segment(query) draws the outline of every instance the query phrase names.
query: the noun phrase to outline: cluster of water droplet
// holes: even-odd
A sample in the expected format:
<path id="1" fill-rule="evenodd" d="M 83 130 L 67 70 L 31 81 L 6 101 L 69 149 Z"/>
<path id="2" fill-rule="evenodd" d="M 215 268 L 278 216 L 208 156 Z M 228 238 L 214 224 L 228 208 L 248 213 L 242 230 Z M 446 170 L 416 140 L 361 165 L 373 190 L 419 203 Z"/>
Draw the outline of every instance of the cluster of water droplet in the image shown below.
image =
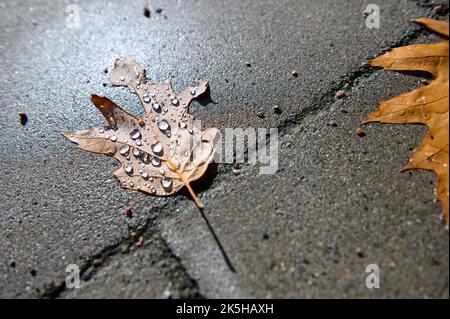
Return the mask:
<path id="1" fill-rule="evenodd" d="M 139 122 L 140 128 L 131 120 L 133 128 L 125 139 L 123 135 L 104 136 L 114 142 L 123 143 L 117 153 L 123 158 L 123 169 L 128 176 L 128 180 L 124 179 L 122 182 L 133 188 L 135 180 L 138 190 L 143 181 L 137 182 L 136 178 L 143 179 L 145 187 L 149 188 L 151 193 L 157 193 L 158 185 L 153 183 L 159 179 L 159 184 L 165 191 L 169 192 L 173 186 L 173 180 L 168 176 L 169 171 L 177 171 L 181 164 L 176 157 L 181 154 L 186 160 L 189 155 L 189 148 L 182 148 L 189 135 L 193 135 L 194 131 L 190 127 L 193 117 L 186 112 L 190 100 L 197 95 L 198 88 L 192 88 L 178 96 L 173 92 L 170 84 L 147 84 L 142 77 L 142 70 L 134 65 L 134 72 L 130 75 L 123 75 L 119 74 L 115 76 L 116 80 L 113 84 L 127 86 L 131 91 L 139 96 L 147 114 L 145 121 Z M 170 159 L 170 165 L 167 164 L 166 159 Z M 123 64 L 121 70 L 126 70 Z M 105 133 L 106 128 L 99 133 Z M 117 130 L 117 126 L 111 129 Z"/>

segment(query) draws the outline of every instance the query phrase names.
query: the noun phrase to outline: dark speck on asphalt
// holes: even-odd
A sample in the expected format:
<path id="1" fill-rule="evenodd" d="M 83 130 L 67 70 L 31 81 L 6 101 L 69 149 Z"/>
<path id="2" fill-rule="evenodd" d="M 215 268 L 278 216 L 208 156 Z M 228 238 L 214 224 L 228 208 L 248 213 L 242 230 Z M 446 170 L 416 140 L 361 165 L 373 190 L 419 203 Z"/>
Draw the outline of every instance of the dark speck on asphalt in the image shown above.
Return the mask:
<path id="1" fill-rule="evenodd" d="M 28 117 L 26 113 L 24 112 L 20 112 L 18 113 L 20 120 L 20 124 L 24 126 L 24 124 L 25 126 L 28 120 Z"/>
<path id="2" fill-rule="evenodd" d="M 150 18 L 151 13 L 148 7 L 144 7 L 143 12 L 143 13 L 145 17 Z"/>
<path id="3" fill-rule="evenodd" d="M 132 211 L 131 207 L 126 207 L 124 211 L 125 211 L 125 215 L 129 218 L 133 217 L 132 216 Z"/>
<path id="4" fill-rule="evenodd" d="M 275 105 L 276 106 L 273 106 L 274 113 L 277 114 L 281 114 L 282 112 L 281 108 L 279 106 Z"/>
<path id="5" fill-rule="evenodd" d="M 434 13 L 439 14 L 442 12 L 444 8 L 442 4 L 435 4 L 432 9 Z"/>
<path id="6" fill-rule="evenodd" d="M 360 137 L 364 137 L 366 134 L 365 135 L 365 131 L 362 127 L 358 127 L 356 130 L 356 134 Z"/>
<path id="7" fill-rule="evenodd" d="M 357 247 L 355 250 L 356 255 L 361 258 L 364 258 L 365 256 L 365 255 L 361 248 Z"/>
<path id="8" fill-rule="evenodd" d="M 342 90 L 338 90 L 340 91 L 337 91 L 335 96 L 339 99 L 343 98 L 347 96 L 346 92 Z"/>
<path id="9" fill-rule="evenodd" d="M 265 118 L 265 114 L 261 111 L 257 111 L 256 115 L 260 118 Z"/>
<path id="10" fill-rule="evenodd" d="M 332 121 L 329 122 L 328 125 L 333 127 L 337 127 L 338 126 L 337 122 L 332 120 Z"/>

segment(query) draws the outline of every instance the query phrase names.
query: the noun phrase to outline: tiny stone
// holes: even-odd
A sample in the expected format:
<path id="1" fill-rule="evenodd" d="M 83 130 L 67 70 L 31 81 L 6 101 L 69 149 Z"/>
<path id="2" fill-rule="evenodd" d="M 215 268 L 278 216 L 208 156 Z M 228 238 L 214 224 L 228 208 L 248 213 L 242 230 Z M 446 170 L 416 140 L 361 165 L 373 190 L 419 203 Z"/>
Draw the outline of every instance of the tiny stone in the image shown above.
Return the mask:
<path id="1" fill-rule="evenodd" d="M 132 216 L 132 208 L 130 207 L 126 207 L 124 211 L 126 216 L 129 218 L 133 217 Z"/>
<path id="2" fill-rule="evenodd" d="M 144 16 L 148 18 L 150 18 L 151 12 L 149 8 L 148 7 L 144 7 L 143 12 Z"/>
<path id="3" fill-rule="evenodd" d="M 358 246 L 355 250 L 356 255 L 361 258 L 365 257 L 365 255 L 361 248 L 359 247 Z"/>
<path id="4" fill-rule="evenodd" d="M 250 62 L 246 62 L 245 64 L 247 67 L 251 67 L 251 63 Z"/>
<path id="5" fill-rule="evenodd" d="M 137 243 L 136 241 L 136 246 L 140 247 L 141 246 L 144 244 L 144 237 L 142 236 L 141 235 L 138 239 Z"/>
<path id="6" fill-rule="evenodd" d="M 128 244 L 123 244 L 120 246 L 120 250 L 122 254 L 125 254 L 129 252 L 130 248 Z"/>
<path id="7" fill-rule="evenodd" d="M 281 108 L 279 106 L 275 105 L 276 106 L 273 106 L 274 113 L 277 114 L 281 114 L 282 112 Z"/>
<path id="8" fill-rule="evenodd" d="M 444 9 L 442 4 L 437 4 L 435 5 L 434 5 L 432 9 L 434 13 L 439 14 L 444 10 L 442 9 Z"/>
<path id="9" fill-rule="evenodd" d="M 261 111 L 257 111 L 256 115 L 260 118 L 265 118 L 265 114 L 262 112 Z"/>
<path id="10" fill-rule="evenodd" d="M 346 92 L 342 90 L 340 90 L 336 92 L 335 96 L 339 99 L 343 98 L 347 96 Z"/>
<path id="11" fill-rule="evenodd" d="M 145 122 L 141 117 L 138 122 L 140 126 L 144 126 L 145 124 Z"/>
<path id="12" fill-rule="evenodd" d="M 333 127 L 337 127 L 338 125 L 339 124 L 335 121 L 331 121 L 327 124 Z"/>
<path id="13" fill-rule="evenodd" d="M 365 130 L 361 127 L 358 127 L 355 132 L 356 132 L 356 133 L 359 137 L 363 137 L 367 134 L 365 134 Z"/>
<path id="14" fill-rule="evenodd" d="M 293 70 L 291 73 L 292 76 L 297 77 L 299 76 L 297 75 L 299 75 L 297 70 Z"/>
<path id="15" fill-rule="evenodd" d="M 158 14 L 160 14 L 164 11 L 163 10 L 162 8 L 158 8 L 154 11 Z"/>
<path id="16" fill-rule="evenodd" d="M 234 175 L 238 175 L 242 172 L 238 169 L 233 169 L 232 171 Z"/>
<path id="17" fill-rule="evenodd" d="M 24 112 L 20 112 L 18 113 L 20 120 L 20 124 L 22 125 L 26 125 L 26 124 L 28 120 L 27 114 Z"/>

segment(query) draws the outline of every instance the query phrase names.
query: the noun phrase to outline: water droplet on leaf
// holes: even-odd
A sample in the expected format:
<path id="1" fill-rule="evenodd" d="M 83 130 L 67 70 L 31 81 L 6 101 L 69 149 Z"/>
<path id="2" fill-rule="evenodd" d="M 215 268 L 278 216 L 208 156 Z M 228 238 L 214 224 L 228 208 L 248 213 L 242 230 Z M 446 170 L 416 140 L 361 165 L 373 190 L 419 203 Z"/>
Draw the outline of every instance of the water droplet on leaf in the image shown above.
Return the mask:
<path id="1" fill-rule="evenodd" d="M 174 106 L 178 106 L 179 104 L 179 100 L 175 98 L 174 97 L 171 101 L 171 104 Z"/>
<path id="2" fill-rule="evenodd" d="M 129 145 L 124 145 L 119 149 L 119 153 L 122 155 L 123 155 L 127 154 L 130 148 Z"/>
<path id="3" fill-rule="evenodd" d="M 159 167 L 161 164 L 161 162 L 159 158 L 157 157 L 153 157 L 151 160 L 152 165 L 156 167 Z"/>
<path id="4" fill-rule="evenodd" d="M 163 147 L 161 143 L 160 142 L 156 142 L 156 143 L 151 145 L 151 147 L 152 151 L 156 154 L 158 154 L 162 153 L 163 149 Z"/>
<path id="5" fill-rule="evenodd" d="M 141 136 L 141 134 L 139 130 L 138 129 L 134 129 L 134 130 L 130 132 L 130 135 L 131 139 L 135 140 L 140 138 Z"/>
<path id="6" fill-rule="evenodd" d="M 170 127 L 169 123 L 165 120 L 161 120 L 158 124 L 158 128 L 162 131 L 166 131 L 166 130 L 170 129 Z"/>
<path id="7" fill-rule="evenodd" d="M 161 183 L 163 187 L 164 188 L 166 189 L 171 187 L 172 185 L 172 180 L 168 178 L 163 178 L 161 181 Z"/>
<path id="8" fill-rule="evenodd" d="M 129 164 L 128 163 L 125 167 L 125 172 L 128 174 L 132 173 L 133 169 L 133 167 Z"/>

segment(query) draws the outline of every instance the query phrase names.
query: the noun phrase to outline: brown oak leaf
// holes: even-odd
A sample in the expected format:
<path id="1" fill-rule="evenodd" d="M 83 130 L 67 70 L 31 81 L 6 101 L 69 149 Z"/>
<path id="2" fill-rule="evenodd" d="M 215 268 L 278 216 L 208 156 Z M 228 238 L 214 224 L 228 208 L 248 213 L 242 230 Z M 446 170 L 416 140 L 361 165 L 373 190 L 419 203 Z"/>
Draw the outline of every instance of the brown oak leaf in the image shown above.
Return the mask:
<path id="1" fill-rule="evenodd" d="M 207 81 L 202 82 L 196 87 L 190 87 L 179 93 L 175 93 L 170 82 L 161 84 L 147 83 L 146 72 L 133 60 L 126 58 L 120 58 L 115 61 L 114 69 L 110 72 L 110 81 L 115 86 L 126 86 L 130 91 L 138 96 L 145 110 L 145 115 L 142 119 L 130 114 L 105 97 L 92 95 L 91 101 L 107 120 L 107 125 L 76 132 L 66 132 L 62 134 L 84 150 L 111 155 L 120 161 L 121 167 L 112 173 L 124 188 L 137 190 L 160 196 L 166 196 L 178 192 L 181 188 L 186 187 L 199 208 L 204 207 L 190 186 L 190 182 L 198 179 L 204 174 L 209 164 L 213 161 L 215 150 L 215 141 L 219 131 L 215 128 L 209 128 L 203 131 L 195 124 L 193 115 L 188 114 L 189 104 L 205 92 L 208 87 Z"/>
<path id="2" fill-rule="evenodd" d="M 424 18 L 419 18 L 416 22 L 448 39 L 438 43 L 412 45 L 396 48 L 389 52 L 368 62 L 370 66 L 382 68 L 387 70 L 404 71 L 418 71 L 430 73 L 433 77 L 430 84 L 419 88 L 411 92 L 396 97 L 380 104 L 379 108 L 365 119 L 364 123 L 374 122 L 389 123 L 413 123 L 427 125 L 429 130 L 427 135 L 420 146 L 416 149 L 409 162 L 403 170 L 416 169 L 432 170 L 437 174 L 438 180 L 436 191 L 436 195 L 443 208 L 443 214 L 447 223 L 449 218 L 449 97 L 449 22 Z"/>

